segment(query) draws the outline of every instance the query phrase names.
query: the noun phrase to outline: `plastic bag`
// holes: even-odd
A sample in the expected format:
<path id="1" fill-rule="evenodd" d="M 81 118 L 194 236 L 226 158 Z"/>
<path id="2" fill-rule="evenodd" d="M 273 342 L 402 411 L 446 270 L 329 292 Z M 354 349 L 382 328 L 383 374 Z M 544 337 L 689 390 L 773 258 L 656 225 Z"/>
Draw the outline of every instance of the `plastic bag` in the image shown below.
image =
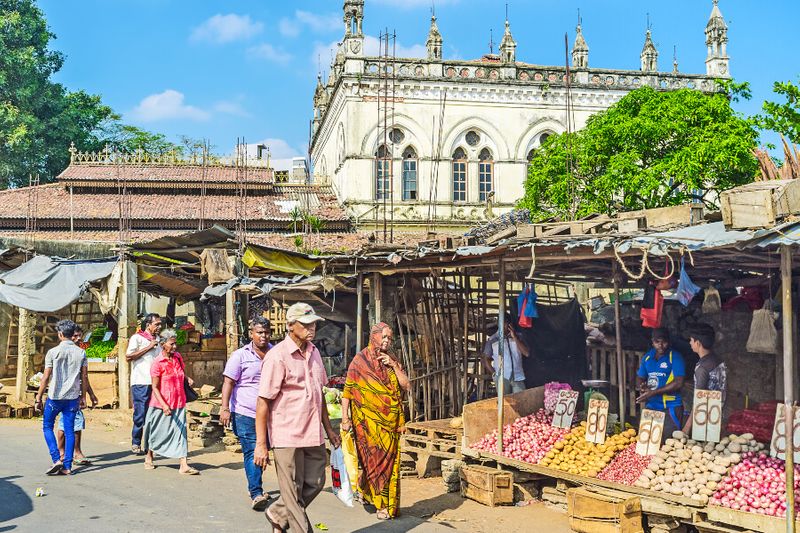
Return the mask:
<path id="1" fill-rule="evenodd" d="M 347 469 L 344 460 L 344 456 L 341 446 L 332 450 L 330 459 L 332 483 L 332 489 L 335 495 L 348 507 L 353 507 L 353 492 L 348 475 Z"/>
<path id="2" fill-rule="evenodd" d="M 721 299 L 718 290 L 712 286 L 710 286 L 704 290 L 704 300 L 702 306 L 702 310 L 703 314 L 712 314 L 719 313 L 721 309 Z"/>
<path id="3" fill-rule="evenodd" d="M 754 311 L 750 330 L 750 334 L 746 346 L 747 351 L 753 353 L 759 353 L 778 354 L 778 333 L 775 327 L 774 322 L 778 315 L 766 307 Z"/>
<path id="4" fill-rule="evenodd" d="M 663 296 L 660 290 L 656 289 L 653 296 L 653 308 L 648 308 L 642 307 L 640 317 L 642 320 L 642 326 L 648 328 L 661 328 L 663 308 Z"/>
<path id="5" fill-rule="evenodd" d="M 677 290 L 677 298 L 683 306 L 688 306 L 694 297 L 701 289 L 697 285 L 693 283 L 686 271 L 684 265 L 684 259 L 681 257 L 681 270 Z"/>
<path id="6" fill-rule="evenodd" d="M 357 453 L 352 431 L 341 431 L 340 434 L 342 443 L 341 448 L 347 473 L 353 493 L 357 492 L 358 460 Z"/>

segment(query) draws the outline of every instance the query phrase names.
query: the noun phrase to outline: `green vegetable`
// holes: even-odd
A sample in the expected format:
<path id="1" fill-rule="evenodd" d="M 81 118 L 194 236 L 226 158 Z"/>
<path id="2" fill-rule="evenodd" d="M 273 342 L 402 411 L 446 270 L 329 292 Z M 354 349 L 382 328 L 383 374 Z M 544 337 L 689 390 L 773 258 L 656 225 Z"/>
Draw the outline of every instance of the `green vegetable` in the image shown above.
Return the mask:
<path id="1" fill-rule="evenodd" d="M 99 358 L 103 359 L 109 355 L 112 352 L 116 345 L 116 341 L 108 340 L 110 341 L 101 341 L 93 342 L 86 350 L 86 354 L 88 358 Z"/>
<path id="2" fill-rule="evenodd" d="M 177 333 L 176 343 L 178 346 L 186 344 L 188 339 L 188 334 L 187 330 L 178 330 Z"/>

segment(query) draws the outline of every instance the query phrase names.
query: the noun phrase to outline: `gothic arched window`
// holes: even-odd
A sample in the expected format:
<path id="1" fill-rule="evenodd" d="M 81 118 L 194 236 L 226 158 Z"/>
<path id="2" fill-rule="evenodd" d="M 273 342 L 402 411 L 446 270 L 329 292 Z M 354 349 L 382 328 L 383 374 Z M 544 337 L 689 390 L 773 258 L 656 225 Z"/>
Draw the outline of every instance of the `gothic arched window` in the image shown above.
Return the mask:
<path id="1" fill-rule="evenodd" d="M 479 155 L 479 201 L 486 201 L 490 192 L 494 191 L 493 184 L 493 158 L 491 152 L 488 148 L 483 148 Z"/>
<path id="2" fill-rule="evenodd" d="M 466 202 L 467 171 L 467 157 L 465 152 L 462 148 L 458 148 L 454 153 L 452 157 L 452 180 L 453 202 Z"/>
<path id="3" fill-rule="evenodd" d="M 408 146 L 403 153 L 402 182 L 402 199 L 405 201 L 414 201 L 418 200 L 418 157 L 414 147 Z"/>
<path id="4" fill-rule="evenodd" d="M 375 173 L 375 200 L 381 200 L 388 199 L 390 192 L 390 171 L 391 159 L 390 154 L 385 145 L 381 145 L 375 153 L 376 160 Z"/>

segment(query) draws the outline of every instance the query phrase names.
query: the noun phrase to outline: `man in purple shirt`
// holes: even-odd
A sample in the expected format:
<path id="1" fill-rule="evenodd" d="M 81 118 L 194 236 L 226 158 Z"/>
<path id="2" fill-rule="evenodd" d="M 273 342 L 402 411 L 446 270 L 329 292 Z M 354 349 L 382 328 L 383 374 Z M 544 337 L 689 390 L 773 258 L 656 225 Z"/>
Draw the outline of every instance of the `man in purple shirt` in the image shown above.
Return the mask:
<path id="1" fill-rule="evenodd" d="M 255 428 L 256 406 L 263 359 L 272 346 L 269 342 L 271 334 L 271 326 L 268 318 L 258 317 L 251 321 L 249 330 L 251 342 L 234 352 L 229 359 L 224 370 L 224 382 L 222 388 L 222 403 L 219 421 L 224 425 L 232 424 L 232 429 L 239 439 L 242 449 L 245 473 L 247 478 L 249 494 L 252 501 L 252 509 L 260 512 L 265 510 L 269 501 L 263 492 L 262 481 L 262 468 L 254 464 L 253 458 L 256 442 L 256 432 Z"/>

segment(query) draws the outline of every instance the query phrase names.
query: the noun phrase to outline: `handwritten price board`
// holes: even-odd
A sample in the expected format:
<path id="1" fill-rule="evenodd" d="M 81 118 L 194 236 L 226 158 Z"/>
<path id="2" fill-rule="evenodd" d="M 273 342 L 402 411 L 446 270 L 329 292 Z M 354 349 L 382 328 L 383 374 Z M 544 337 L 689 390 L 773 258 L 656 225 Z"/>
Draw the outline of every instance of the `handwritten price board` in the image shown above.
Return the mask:
<path id="1" fill-rule="evenodd" d="M 660 449 L 663 433 L 665 416 L 665 412 L 646 409 L 642 411 L 639 428 L 636 447 L 636 453 L 642 456 L 648 456 L 655 455 Z"/>
<path id="2" fill-rule="evenodd" d="M 770 456 L 785 460 L 786 454 L 787 429 L 785 420 L 786 408 L 785 404 L 778 404 L 776 411 L 776 415 L 770 449 Z M 793 426 L 792 430 L 793 436 L 794 457 L 795 463 L 800 462 L 800 431 L 800 408 L 795 407 L 793 415 Z"/>
<path id="3" fill-rule="evenodd" d="M 585 437 L 587 441 L 598 444 L 604 443 L 606 436 L 607 422 L 608 418 L 609 402 L 605 400 L 591 399 L 589 403 L 587 418 Z"/>
<path id="4" fill-rule="evenodd" d="M 695 390 L 692 415 L 693 419 L 692 428 L 692 439 L 697 441 L 714 442 L 718 443 L 720 439 L 722 416 L 722 391 Z"/>
<path id="5" fill-rule="evenodd" d="M 552 426 L 567 429 L 571 428 L 579 394 L 577 391 L 563 390 L 559 390 L 558 401 L 555 407 Z"/>

